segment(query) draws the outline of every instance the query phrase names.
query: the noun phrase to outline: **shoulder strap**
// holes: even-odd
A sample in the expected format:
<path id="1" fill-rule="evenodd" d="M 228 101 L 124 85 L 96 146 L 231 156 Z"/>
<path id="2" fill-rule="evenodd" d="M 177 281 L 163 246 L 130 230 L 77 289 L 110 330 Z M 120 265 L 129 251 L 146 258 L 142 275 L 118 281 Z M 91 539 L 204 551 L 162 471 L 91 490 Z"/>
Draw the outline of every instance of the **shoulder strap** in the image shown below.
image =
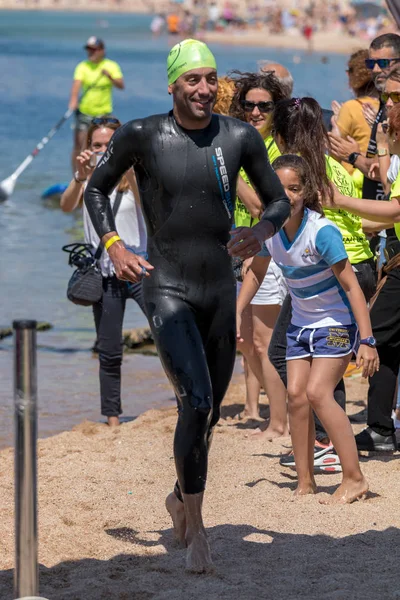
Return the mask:
<path id="1" fill-rule="evenodd" d="M 122 200 L 123 192 L 119 191 L 117 191 L 115 201 L 112 208 L 112 212 L 114 217 L 115 218 L 120 206 Z M 94 256 L 94 257 L 97 261 L 101 256 L 103 251 L 103 243 L 100 243 L 98 247 Z"/>
<path id="2" fill-rule="evenodd" d="M 267 147 L 267 152 L 269 152 L 269 151 L 272 147 L 275 141 L 276 140 L 272 139 Z"/>

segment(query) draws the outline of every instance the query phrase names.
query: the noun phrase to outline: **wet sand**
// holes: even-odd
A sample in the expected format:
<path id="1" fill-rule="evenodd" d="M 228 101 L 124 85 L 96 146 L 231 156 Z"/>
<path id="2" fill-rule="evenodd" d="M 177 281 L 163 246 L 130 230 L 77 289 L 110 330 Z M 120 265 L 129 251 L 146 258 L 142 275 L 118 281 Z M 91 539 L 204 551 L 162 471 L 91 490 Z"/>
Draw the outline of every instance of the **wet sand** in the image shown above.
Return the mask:
<path id="1" fill-rule="evenodd" d="M 361 459 L 372 492 L 367 500 L 347 506 L 323 506 L 318 501 L 322 494 L 331 493 L 340 481 L 340 474 L 316 475 L 320 494 L 293 500 L 294 472 L 279 466 L 279 455 L 290 448 L 290 439 L 268 442 L 251 437 L 244 423 L 229 419 L 243 405 L 244 389 L 236 374 L 223 408 L 223 418 L 216 429 L 211 453 L 209 479 L 204 510 L 215 566 L 214 575 L 196 576 L 184 572 L 185 552 L 174 545 L 170 521 L 164 507 L 164 500 L 175 479 L 172 446 L 176 409 L 152 410 L 113 431 L 103 424 L 84 422 L 71 431 L 39 441 L 39 550 L 41 595 L 53 600 L 98 600 L 102 599 L 137 600 L 203 599 L 332 600 L 374 600 L 378 597 L 390 600 L 399 598 L 397 545 L 400 536 L 398 509 L 400 484 L 398 455 L 380 455 Z M 13 535 L 13 458 L 11 448 L 0 452 L 0 599 L 12 599 Z M 357 432 L 365 421 L 366 383 L 355 377 L 346 380 L 349 412 Z"/>
<path id="2" fill-rule="evenodd" d="M 69 429 L 86 419 L 93 421 L 106 421 L 100 414 L 99 365 L 97 355 L 92 354 L 88 348 L 79 349 L 58 347 L 54 345 L 49 351 L 38 349 L 38 419 L 39 437 L 47 437 Z M 158 358 L 136 354 L 125 354 L 122 369 L 122 395 L 123 419 L 131 420 L 150 408 L 161 408 L 175 405 L 175 399 Z M 13 444 L 13 355 L 9 345 L 0 352 L 0 379 L 3 383 L 0 389 L 0 449 Z M 44 343 L 47 339 L 43 333 L 42 338 Z"/>

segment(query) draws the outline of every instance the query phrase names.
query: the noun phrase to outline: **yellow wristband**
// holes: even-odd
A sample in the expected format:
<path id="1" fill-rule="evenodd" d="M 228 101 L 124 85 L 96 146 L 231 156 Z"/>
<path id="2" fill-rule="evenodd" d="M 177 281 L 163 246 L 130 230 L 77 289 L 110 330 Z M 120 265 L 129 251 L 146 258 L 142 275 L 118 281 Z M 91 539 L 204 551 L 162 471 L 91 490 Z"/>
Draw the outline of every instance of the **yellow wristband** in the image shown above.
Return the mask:
<path id="1" fill-rule="evenodd" d="M 113 235 L 105 244 L 105 248 L 107 251 L 110 247 L 112 245 L 116 242 L 122 239 L 120 237 L 119 235 Z"/>

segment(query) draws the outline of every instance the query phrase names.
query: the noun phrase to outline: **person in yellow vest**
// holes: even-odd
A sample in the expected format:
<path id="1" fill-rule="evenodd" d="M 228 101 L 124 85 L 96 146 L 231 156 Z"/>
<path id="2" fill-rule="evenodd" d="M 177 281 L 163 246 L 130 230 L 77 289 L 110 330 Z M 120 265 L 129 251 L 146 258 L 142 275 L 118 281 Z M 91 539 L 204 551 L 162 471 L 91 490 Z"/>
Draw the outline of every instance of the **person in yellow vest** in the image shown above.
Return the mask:
<path id="1" fill-rule="evenodd" d="M 246 401 L 242 417 L 260 420 L 258 404 L 261 385 L 269 398 L 270 409 L 270 419 L 267 427 L 261 434 L 268 439 L 288 435 L 286 396 L 286 390 L 277 372 L 269 361 L 268 354 L 269 343 L 286 291 L 282 275 L 272 260 L 260 289 L 243 315 L 243 341 L 238 346 L 245 359 Z M 257 129 L 264 140 L 271 164 L 280 153 L 271 135 L 271 119 L 275 103 L 285 98 L 286 94 L 273 72 L 263 73 L 248 73 L 232 72 L 236 89 L 230 109 L 230 115 L 248 123 Z M 235 211 L 235 227 L 248 227 L 256 224 L 260 216 L 260 200 L 252 187 L 246 173 L 242 169 L 238 181 Z M 248 268 L 250 261 L 245 261 L 244 269 Z"/>
<path id="2" fill-rule="evenodd" d="M 393 398 L 396 392 L 396 387 L 400 364 L 400 198 L 400 172 L 392 184 L 389 202 L 362 200 L 335 195 L 335 204 L 339 203 L 340 209 L 351 210 L 363 218 L 363 223 L 370 231 L 393 227 L 398 240 L 390 239 L 390 245 L 386 246 L 388 261 L 384 271 L 385 277 L 379 285 L 379 292 L 370 312 L 372 328 L 380 361 L 380 371 L 369 378 L 367 427 L 355 436 L 357 447 L 360 451 L 392 452 L 398 449 L 392 414 Z M 388 140 L 388 151 L 393 156 L 400 156 L 400 101 L 390 108 Z"/>
<path id="3" fill-rule="evenodd" d="M 76 112 L 72 158 L 72 172 L 76 170 L 76 158 L 85 147 L 87 132 L 94 117 L 110 116 L 113 110 L 112 97 L 112 91 L 114 87 L 122 90 L 125 86 L 122 72 L 118 63 L 106 58 L 104 41 L 92 35 L 87 41 L 84 47 L 88 55 L 87 59 L 79 63 L 75 68 L 69 103 L 69 108 Z M 81 99 L 78 98 L 82 91 Z"/>

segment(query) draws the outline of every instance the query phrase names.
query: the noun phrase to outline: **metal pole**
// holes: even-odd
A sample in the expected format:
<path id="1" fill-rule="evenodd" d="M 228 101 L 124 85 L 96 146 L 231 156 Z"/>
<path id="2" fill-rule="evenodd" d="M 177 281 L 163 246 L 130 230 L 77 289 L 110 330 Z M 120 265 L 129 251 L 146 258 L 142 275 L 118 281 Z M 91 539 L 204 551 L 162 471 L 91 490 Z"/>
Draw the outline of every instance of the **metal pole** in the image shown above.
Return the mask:
<path id="1" fill-rule="evenodd" d="M 15 598 L 38 595 L 37 530 L 37 458 L 36 453 L 37 431 L 37 378 L 36 355 L 36 321 L 28 320 L 20 320 L 13 323 L 14 335 L 14 393 L 15 415 L 15 529 L 16 551 L 14 588 Z"/>

